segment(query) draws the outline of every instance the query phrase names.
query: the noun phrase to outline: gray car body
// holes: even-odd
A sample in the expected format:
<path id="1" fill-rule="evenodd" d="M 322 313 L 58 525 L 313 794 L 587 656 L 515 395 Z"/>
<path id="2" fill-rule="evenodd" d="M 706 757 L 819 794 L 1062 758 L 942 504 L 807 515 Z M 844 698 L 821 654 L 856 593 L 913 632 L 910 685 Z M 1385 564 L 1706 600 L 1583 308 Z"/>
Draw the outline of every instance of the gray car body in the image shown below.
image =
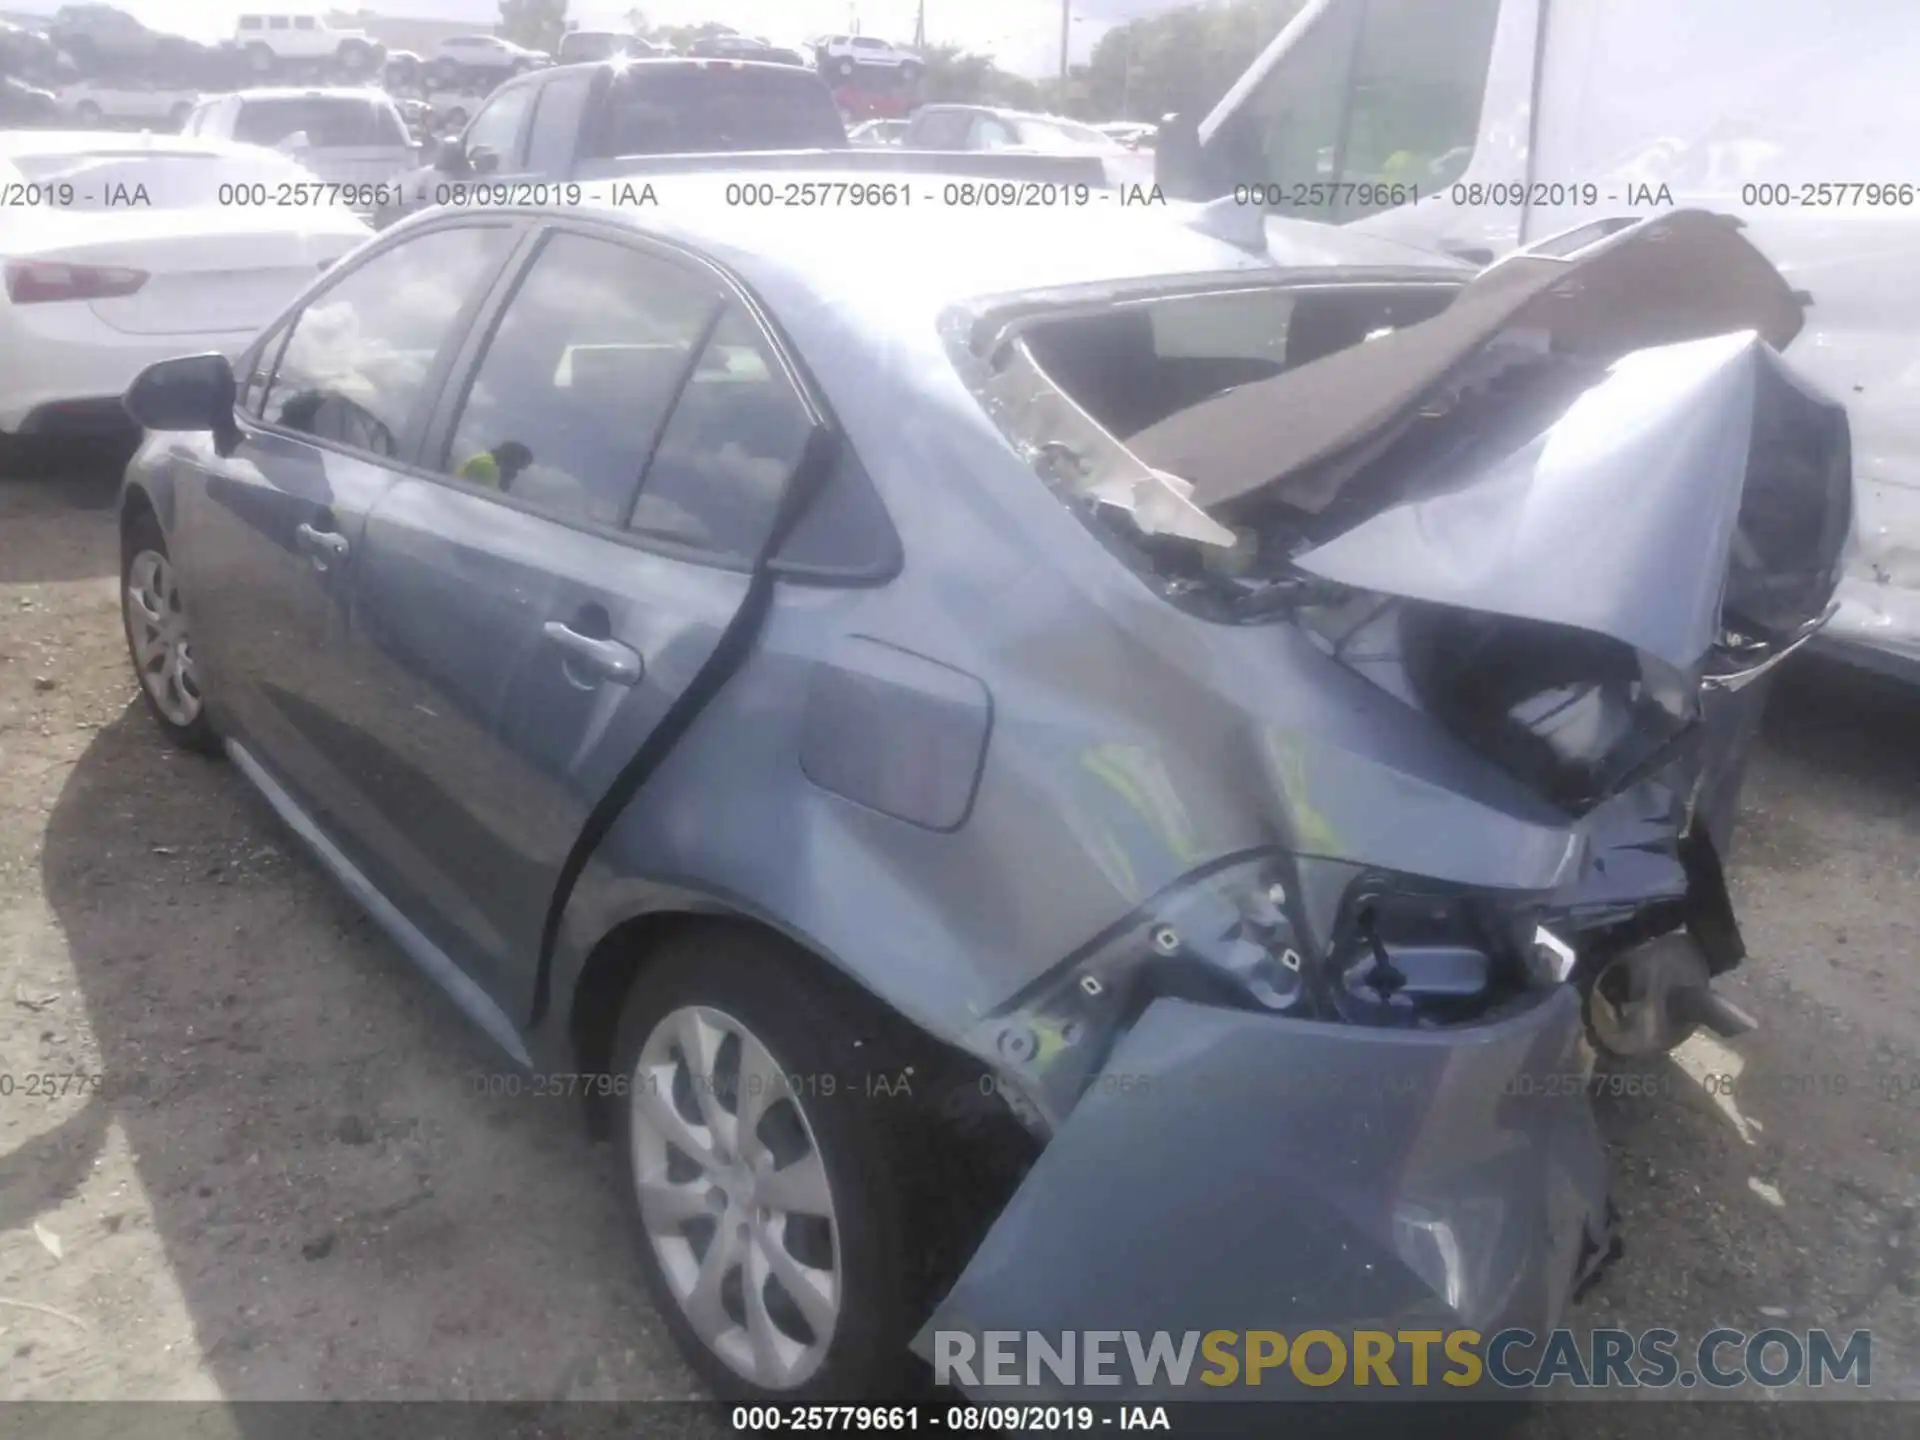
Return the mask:
<path id="1" fill-rule="evenodd" d="M 1070 962 L 1203 872 L 1276 856 L 1313 912 L 1363 869 L 1512 892 L 1671 894 L 1686 882 L 1655 842 L 1681 827 L 1689 798 L 1658 779 L 1574 820 L 1328 655 L 1291 623 L 1221 626 L 1175 608 L 1127 569 L 1048 488 L 981 405 L 955 360 L 953 316 L 976 299 L 1172 276 L 1324 280 L 1331 274 L 1465 281 L 1453 262 L 1308 224 L 1274 223 L 1261 253 L 1200 233 L 1185 210 L 1121 226 L 1095 208 L 1030 215 L 1007 244 L 984 212 L 770 213 L 728 208 L 708 195 L 648 213 L 506 212 L 516 223 L 639 230 L 705 257 L 754 299 L 884 507 L 895 558 L 840 582 L 770 566 L 753 576 L 596 541 L 441 483 L 251 431 L 238 457 L 219 457 L 205 435 L 151 436 L 127 476 L 167 529 L 209 678 L 210 704 L 241 767 L 400 943 L 518 1060 L 547 1071 L 583 1068 L 574 1043 L 608 947 L 643 942 L 649 926 L 687 913 L 729 915 L 789 937 L 931 1035 L 997 1066 L 1000 1023 Z M 1609 1237 L 1604 1156 L 1584 1095 L 1553 1083 L 1586 1067 L 1577 995 L 1561 984 L 1483 1024 L 1417 1031 L 1298 1021 L 1163 997 L 1116 1040 L 1102 1073 L 1143 1077 L 1140 1094 L 1100 1087 L 1053 1116 L 1040 1158 L 916 1345 L 931 1354 L 937 1330 L 1549 1327 Z M 611 618 L 647 665 L 639 698 L 602 713 L 572 701 L 541 707 L 496 684 L 492 707 L 455 711 L 519 640 L 505 596 L 564 608 L 578 571 L 617 558 L 634 574 Z M 322 579 L 288 543 L 293 517 L 321 503 L 361 516 L 347 573 Z M 382 803 L 357 756 L 413 772 L 431 807 L 355 822 Z M 330 721 L 331 754 L 298 714 L 355 687 L 374 692 Z M 1730 786 L 1761 687 L 1718 725 Z M 437 225 L 478 222 L 438 212 L 404 221 L 362 255 Z M 1597 883 L 1589 861 L 1613 847 L 1639 867 Z M 354 572 L 385 545 L 402 561 L 380 585 Z M 384 828 L 384 872 L 350 838 Z M 403 763 L 384 739 L 424 725 Z M 249 664 L 285 681 L 267 695 Z"/>

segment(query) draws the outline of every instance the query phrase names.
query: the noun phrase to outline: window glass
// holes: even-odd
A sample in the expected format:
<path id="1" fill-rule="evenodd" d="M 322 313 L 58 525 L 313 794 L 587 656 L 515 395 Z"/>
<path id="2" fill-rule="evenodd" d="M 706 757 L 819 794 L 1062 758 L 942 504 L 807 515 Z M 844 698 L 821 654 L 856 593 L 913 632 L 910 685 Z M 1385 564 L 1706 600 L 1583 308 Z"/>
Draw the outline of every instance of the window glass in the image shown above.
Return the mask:
<path id="1" fill-rule="evenodd" d="M 269 18 L 269 28 L 275 30 L 283 30 L 289 28 L 289 22 L 287 17 L 283 16 L 275 16 Z"/>
<path id="2" fill-rule="evenodd" d="M 293 24 L 295 29 L 310 30 L 317 28 L 313 17 L 305 16 L 294 17 Z"/>
<path id="3" fill-rule="evenodd" d="M 672 414 L 646 475 L 632 523 L 634 528 L 736 559 L 754 559 L 768 538 L 782 496 L 800 458 L 812 425 L 751 316 L 730 304 L 704 350 Z"/>
<path id="4" fill-rule="evenodd" d="M 610 86 L 604 129 L 596 142 L 596 155 L 611 156 L 815 148 L 845 148 L 847 132 L 829 93 L 816 74 L 797 69 L 727 69 L 672 65 L 629 70 Z"/>
<path id="5" fill-rule="evenodd" d="M 303 133 L 310 148 L 394 145 L 406 143 L 404 129 L 388 105 L 357 97 L 305 96 L 244 101 L 235 122 L 233 139 L 270 148 Z"/>
<path id="6" fill-rule="evenodd" d="M 965 149 L 972 118 L 970 112 L 955 110 L 943 110 L 920 115 L 912 121 L 911 137 L 914 144 L 927 148 L 950 150 Z"/>
<path id="7" fill-rule="evenodd" d="M 535 174 L 565 174 L 575 151 L 592 79 L 588 74 L 555 79 L 539 87 L 532 127 L 529 135 L 527 169 Z"/>
<path id="8" fill-rule="evenodd" d="M 1345 186 L 1375 182 L 1416 187 L 1421 195 L 1440 189 L 1464 173 L 1475 143 L 1500 0 L 1364 0 L 1334 4 L 1263 79 L 1219 139 L 1229 184 L 1264 183 L 1276 190 L 1276 211 L 1326 220 L 1348 220 L 1381 208 L 1375 193 L 1363 204 Z"/>
<path id="9" fill-rule="evenodd" d="M 611 242 L 562 233 L 550 237 L 500 318 L 464 400 L 442 468 L 462 479 L 500 489 L 559 517 L 617 527 L 624 524 L 655 436 L 720 301 L 716 289 L 702 278 L 665 261 Z"/>
<path id="10" fill-rule="evenodd" d="M 361 265 L 309 302 L 299 315 L 266 395 L 262 416 L 267 423 L 390 457 L 422 392 L 438 350 L 448 339 L 461 312 L 503 254 L 510 232 L 502 227 L 476 227 L 430 232 L 401 244 Z"/>
<path id="11" fill-rule="evenodd" d="M 1370 0 L 1357 54 L 1341 166 L 1342 182 L 1414 184 L 1424 194 L 1450 184 L 1464 172 L 1475 146 L 1500 0 L 1452 0 L 1439 8 L 1424 0 Z M 1383 207 L 1346 204 L 1342 219 Z"/>
<path id="12" fill-rule="evenodd" d="M 1295 301 L 1291 291 L 1267 288 L 1210 295 L 1197 295 L 1148 307 L 1155 355 L 1161 359 L 1239 359 L 1268 361 L 1277 372 L 1285 363 L 1289 322 Z"/>
<path id="13" fill-rule="evenodd" d="M 967 148 L 979 150 L 994 150 L 1012 147 L 1021 143 L 1010 126 L 993 116 L 981 115 L 975 119 Z"/>
<path id="14" fill-rule="evenodd" d="M 464 137 L 465 147 L 470 158 L 483 151 L 495 156 L 500 166 L 511 166 L 518 154 L 518 144 L 522 125 L 535 94 L 534 87 L 523 85 L 502 92 L 483 107 L 470 123 Z"/>

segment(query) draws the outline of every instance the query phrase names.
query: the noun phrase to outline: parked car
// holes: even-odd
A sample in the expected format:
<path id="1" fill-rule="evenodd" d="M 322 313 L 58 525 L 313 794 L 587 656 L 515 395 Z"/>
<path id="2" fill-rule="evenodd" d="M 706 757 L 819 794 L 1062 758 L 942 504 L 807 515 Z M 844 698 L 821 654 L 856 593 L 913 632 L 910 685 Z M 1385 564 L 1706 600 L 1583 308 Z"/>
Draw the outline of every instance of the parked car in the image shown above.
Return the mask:
<path id="1" fill-rule="evenodd" d="M 628 32 L 601 30 L 574 30 L 565 34 L 555 54 L 556 63 L 567 64 L 614 59 L 622 56 L 637 57 L 654 57 L 672 54 L 667 47 Z"/>
<path id="2" fill-rule="evenodd" d="M 409 129 L 395 101 L 382 90 L 369 89 L 279 87 L 248 90 L 206 99 L 191 112 L 182 130 L 188 134 L 280 149 L 327 183 L 373 187 L 394 180 L 417 163 L 418 153 Z"/>
<path id="3" fill-rule="evenodd" d="M 402 181 L 402 198 L 377 217 L 383 225 L 429 203 L 442 189 L 473 180 L 585 180 L 632 172 L 637 158 L 668 154 L 847 148 L 844 125 L 820 79 L 809 71 L 750 62 L 673 58 L 590 63 L 544 69 L 501 85 L 466 121 L 461 135 Z"/>
<path id="4" fill-rule="evenodd" d="M 270 202 L 281 186 L 313 182 L 313 173 L 270 150 L 196 138 L 49 131 L 0 133 L 0 186 L 27 202 L 8 209 L 4 246 L 5 295 L 0 297 L 0 450 L 10 451 L 78 436 L 124 434 L 130 426 L 119 399 L 133 376 L 151 360 L 205 349 L 237 354 L 319 269 L 349 251 L 369 233 L 365 223 L 332 206 L 276 206 Z"/>
<path id="5" fill-rule="evenodd" d="M 1067 118 L 978 105 L 941 103 L 921 106 L 913 112 L 900 143 L 909 148 L 951 151 L 994 151 L 1019 154 L 1075 154 L 1100 157 L 1111 184 L 1149 183 L 1154 175 L 1152 161 L 1092 127 Z"/>
<path id="6" fill-rule="evenodd" d="M 1336 0 L 1300 12 L 1209 114 L 1179 117 L 1176 136 L 1163 123 L 1158 155 L 1167 194 L 1267 199 L 1274 213 L 1304 216 L 1485 260 L 1572 225 L 1698 204 L 1739 216 L 1763 253 L 1814 297 L 1810 323 L 1790 358 L 1848 404 L 1857 443 L 1856 544 L 1836 616 L 1815 644 L 1853 663 L 1915 679 L 1920 669 L 1920 372 L 1905 359 L 1920 341 L 1917 278 L 1905 237 L 1914 224 L 1904 137 L 1919 121 L 1920 10 L 1856 0 L 1810 8 L 1790 0 L 1699 0 L 1677 9 L 1654 0 L 1555 0 L 1549 24 L 1543 0 Z M 1531 117 L 1517 134 L 1511 117 Z"/>
<path id="7" fill-rule="evenodd" d="M 815 41 L 813 49 L 816 64 L 821 71 L 839 76 L 850 76 L 863 66 L 900 70 L 913 74 L 923 68 L 920 58 L 912 52 L 875 37 L 860 35 L 830 35 Z"/>
<path id="8" fill-rule="evenodd" d="M 351 76 L 371 73 L 384 58 L 384 48 L 362 29 L 334 27 L 324 16 L 313 12 L 246 13 L 238 17 L 234 39 L 256 73 L 269 74 L 286 62 L 329 62 Z"/>
<path id="9" fill-rule="evenodd" d="M 425 68 L 421 57 L 415 52 L 401 50 L 388 52 L 381 66 L 381 84 L 390 90 L 417 90 L 425 81 Z"/>
<path id="10" fill-rule="evenodd" d="M 133 382 L 127 406 L 150 430 L 121 495 L 122 591 L 133 671 L 166 737 L 227 755 L 383 929 L 532 1074 L 576 1076 L 616 1144 L 643 1276 L 689 1361 L 728 1398 L 871 1401 L 906 1391 L 934 1333 L 1465 1328 L 1547 1330 L 1615 1250 L 1604 1150 L 1589 1107 L 1581 996 L 1623 966 L 1663 984 L 1627 1025 L 1657 1042 L 1734 1019 L 1707 982 L 1741 953 L 1714 848 L 1768 670 L 1829 601 L 1847 506 L 1845 418 L 1776 356 L 1802 319 L 1790 289 L 1732 227 L 1697 211 L 1557 243 L 1488 271 L 1301 221 L 1224 239 L 1223 211 L 1145 208 L 1124 227 L 1104 211 L 729 206 L 744 174 L 685 175 L 672 208 L 441 209 L 397 226 L 315 283 L 238 359 L 174 358 Z M 1126 1366 L 1077 1398 L 1140 1399 Z"/>
<path id="11" fill-rule="evenodd" d="M 41 32 L 0 19 L 0 76 L 8 76 L 30 83 L 45 85 L 73 78 L 77 73 L 70 60 L 65 58 L 51 40 Z"/>
<path id="12" fill-rule="evenodd" d="M 56 96 L 52 93 L 9 75 L 0 75 L 0 128 L 46 126 L 57 122 L 60 116 L 60 107 Z"/>
<path id="13" fill-rule="evenodd" d="M 52 43 L 69 56 L 84 76 L 133 75 L 175 61 L 179 56 L 202 48 L 186 38 L 153 30 L 128 13 L 106 4 L 74 4 L 58 7 L 45 30 Z"/>
<path id="14" fill-rule="evenodd" d="M 430 83 L 450 87 L 483 83 L 490 84 L 549 64 L 549 57 L 494 35 L 476 34 L 450 37 L 439 42 L 426 60 Z"/>
<path id="15" fill-rule="evenodd" d="M 905 119 L 876 119 L 863 122 L 849 129 L 849 140 L 856 145 L 863 146 L 898 145 L 902 143 L 908 124 Z"/>
<path id="16" fill-rule="evenodd" d="M 763 38 L 734 33 L 702 35 L 687 44 L 685 54 L 694 57 L 751 60 L 773 63 L 806 65 L 805 59 L 796 51 L 775 45 Z"/>
<path id="17" fill-rule="evenodd" d="M 64 87 L 55 95 L 61 109 L 82 127 L 142 127 L 178 131 L 198 100 L 198 91 L 168 86 L 148 86 L 131 80 L 85 80 Z"/>

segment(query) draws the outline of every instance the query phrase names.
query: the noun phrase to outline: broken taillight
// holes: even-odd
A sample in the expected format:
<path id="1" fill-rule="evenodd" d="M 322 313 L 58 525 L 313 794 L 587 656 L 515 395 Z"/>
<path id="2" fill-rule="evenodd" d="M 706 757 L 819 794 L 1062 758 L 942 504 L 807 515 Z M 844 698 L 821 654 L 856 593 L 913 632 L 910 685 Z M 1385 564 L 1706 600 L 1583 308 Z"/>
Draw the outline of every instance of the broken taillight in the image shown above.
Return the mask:
<path id="1" fill-rule="evenodd" d="M 48 261 L 8 261 L 5 266 L 5 287 L 9 300 L 18 305 L 107 298 L 129 295 L 139 290 L 149 279 L 149 272 L 129 267 L 82 265 Z"/>

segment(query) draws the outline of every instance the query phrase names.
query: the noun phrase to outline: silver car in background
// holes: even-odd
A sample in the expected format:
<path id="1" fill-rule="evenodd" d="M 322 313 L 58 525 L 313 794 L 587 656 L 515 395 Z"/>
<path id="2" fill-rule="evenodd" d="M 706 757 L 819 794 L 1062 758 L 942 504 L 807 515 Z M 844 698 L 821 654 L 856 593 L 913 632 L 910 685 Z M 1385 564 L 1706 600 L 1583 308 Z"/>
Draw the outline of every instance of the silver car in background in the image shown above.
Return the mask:
<path id="1" fill-rule="evenodd" d="M 1184 207 L 766 209 L 725 204 L 737 186 L 836 177 L 835 172 L 685 174 L 661 208 L 433 209 L 398 223 L 313 284 L 238 361 L 192 356 L 149 367 L 126 400 L 152 433 L 127 473 L 120 511 L 128 647 L 147 702 L 174 741 L 227 755 L 388 933 L 518 1064 L 573 1085 L 619 1146 L 641 1266 L 666 1322 L 702 1376 L 729 1397 L 863 1401 L 911 1392 L 935 1349 L 990 1332 L 1549 1328 L 1617 1248 L 1605 1157 L 1583 1083 L 1593 1037 L 1628 1054 L 1743 1023 L 1708 983 L 1743 956 L 1719 861 L 1766 675 L 1827 613 L 1850 513 L 1846 419 L 1776 355 L 1802 324 L 1794 294 L 1733 228 L 1697 211 L 1560 240 L 1484 270 L 1318 225 Z M 1154 1396 L 1138 1374 L 1086 1398 Z"/>

